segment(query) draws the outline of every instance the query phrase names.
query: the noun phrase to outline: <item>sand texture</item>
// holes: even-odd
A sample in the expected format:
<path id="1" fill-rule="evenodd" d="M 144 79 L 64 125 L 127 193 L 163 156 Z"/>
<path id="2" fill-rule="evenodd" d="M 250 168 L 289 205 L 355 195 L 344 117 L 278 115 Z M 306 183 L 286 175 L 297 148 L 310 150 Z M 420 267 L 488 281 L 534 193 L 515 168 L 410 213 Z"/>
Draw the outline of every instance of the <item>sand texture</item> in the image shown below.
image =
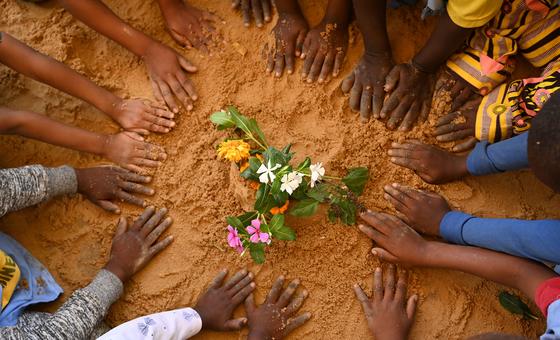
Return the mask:
<path id="1" fill-rule="evenodd" d="M 388 131 L 380 121 L 360 123 L 359 116 L 351 111 L 339 88 L 340 81 L 355 65 L 363 50 L 360 34 L 354 34 L 341 76 L 325 85 L 307 85 L 298 76 L 303 62 L 297 61 L 296 74 L 276 80 L 264 73 L 263 46 L 270 38 L 271 23 L 262 29 L 244 28 L 240 14 L 232 12 L 229 0 L 197 1 L 193 4 L 218 14 L 224 21 L 218 25 L 224 41 L 207 56 L 194 50 L 182 52 L 201 69 L 192 77 L 201 97 L 192 113 L 184 113 L 177 119 L 178 127 L 166 136 L 152 135 L 148 139 L 165 147 L 171 157 L 157 170 L 153 183 L 157 193 L 149 203 L 169 208 L 175 223 L 170 229 L 176 241 L 127 285 L 124 296 L 111 309 L 107 320 L 112 326 L 144 314 L 192 304 L 218 270 L 226 266 L 232 270 L 246 266 L 256 274 L 257 298 L 262 298 L 277 275 L 284 274 L 289 278 L 299 277 L 311 294 L 303 309 L 313 312 L 313 319 L 293 334 L 292 339 L 365 339 L 369 337 L 365 319 L 351 289 L 355 281 L 371 290 L 372 273 L 378 262 L 370 254 L 371 242 L 355 228 L 329 223 L 324 213 L 312 218 L 287 220 L 299 236 L 295 242 L 278 242 L 268 250 L 266 264 L 255 266 L 248 257 L 241 258 L 227 246 L 224 217 L 242 212 L 242 204 L 236 197 L 237 186 L 230 176 L 230 165 L 216 158 L 215 147 L 227 133 L 215 131 L 208 119 L 209 114 L 229 104 L 236 104 L 242 113 L 257 119 L 272 145 L 281 147 L 292 141 L 297 161 L 308 155 L 315 161 L 322 161 L 330 174 L 337 175 L 354 166 L 368 166 L 372 174 L 361 201 L 370 209 L 391 212 L 392 208 L 383 197 L 383 185 L 397 182 L 441 192 L 456 208 L 485 217 L 559 218 L 560 199 L 528 172 L 473 178 L 437 187 L 426 185 L 410 171 L 390 163 L 386 151 L 391 142 L 410 137 L 435 142 L 430 136 L 437 114 L 435 109 L 428 121 L 408 134 Z M 74 290 L 87 284 L 106 261 L 117 218 L 78 196 L 59 199 L 6 216 L 0 222 L 0 228 L 17 239 L 47 266 L 65 290 L 64 296 L 46 309 L 53 310 Z M 74 20 L 68 13 L 50 3 L 39 6 L 19 1 L 0 0 L 0 30 L 8 32 L 37 49 L 63 62 L 121 96 L 153 98 L 145 69 L 140 60 L 121 47 Z M 545 328 L 543 321 L 526 321 L 502 309 L 497 298 L 500 286 L 463 273 L 440 270 L 412 269 L 409 274 L 410 290 L 419 294 L 420 300 L 411 339 L 459 339 L 485 331 L 504 331 L 536 338 Z M 100 132 L 114 132 L 119 129 L 108 118 L 85 103 L 15 73 L 5 67 L 0 67 L 1 103 L 12 108 L 32 110 L 64 122 Z M 14 136 L 0 137 L 0 167 L 15 167 L 29 164 L 87 166 L 104 163 L 102 159 Z M 421 47 L 434 22 L 420 23 L 418 8 L 390 11 L 389 29 L 396 61 L 406 61 Z M 167 33 L 156 2 L 136 0 L 125 1 L 107 0 L 109 6 L 134 26 L 177 48 Z M 312 25 L 320 21 L 326 0 L 303 1 L 304 12 Z M 244 337 L 244 332 L 223 334 L 203 332 L 198 339 L 231 339 Z M 141 209 L 125 205 L 124 214 L 137 215 Z"/>

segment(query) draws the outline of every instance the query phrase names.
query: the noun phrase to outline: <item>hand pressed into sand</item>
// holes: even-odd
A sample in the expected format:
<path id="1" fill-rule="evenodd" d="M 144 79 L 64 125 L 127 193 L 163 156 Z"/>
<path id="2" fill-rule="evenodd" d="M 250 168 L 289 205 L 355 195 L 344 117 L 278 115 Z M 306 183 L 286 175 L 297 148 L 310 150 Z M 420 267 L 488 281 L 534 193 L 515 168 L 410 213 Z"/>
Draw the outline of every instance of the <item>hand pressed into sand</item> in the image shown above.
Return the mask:
<path id="1" fill-rule="evenodd" d="M 307 22 L 301 13 L 279 13 L 279 17 L 276 25 L 273 29 L 275 40 L 275 44 L 268 52 L 267 73 L 273 73 L 277 77 L 281 77 L 285 68 L 289 74 L 292 74 L 295 66 L 295 58 L 301 55 L 304 40 L 308 30 L 308 26 Z M 269 48 L 265 45 L 265 49 Z"/>
<path id="2" fill-rule="evenodd" d="M 146 100 L 136 99 L 121 100 L 115 104 L 112 116 L 124 129 L 144 135 L 150 134 L 148 132 L 167 133 L 175 126 L 174 118 L 174 114 L 162 106 L 154 104 Z"/>
<path id="3" fill-rule="evenodd" d="M 167 156 L 163 148 L 159 146 L 144 141 L 143 137 L 133 132 L 122 132 L 117 134 L 107 136 L 103 148 L 102 155 L 125 168 L 134 172 L 142 173 L 145 171 L 140 167 L 158 167 Z"/>
<path id="4" fill-rule="evenodd" d="M 294 330 L 304 324 L 311 317 L 311 313 L 307 312 L 296 317 L 296 314 L 309 294 L 306 290 L 294 296 L 295 293 L 300 283 L 298 279 L 293 280 L 284 291 L 284 277 L 280 275 L 277 279 L 263 304 L 256 306 L 254 300 L 253 294 L 249 295 L 245 301 L 245 306 L 247 314 L 249 330 L 248 340 L 278 339 L 282 339 Z"/>
<path id="5" fill-rule="evenodd" d="M 270 0 L 232 0 L 232 8 L 237 9 L 241 8 L 243 16 L 243 22 L 245 27 L 249 27 L 251 20 L 251 15 L 253 15 L 255 22 L 256 26 L 260 28 L 263 26 L 263 18 L 266 23 L 271 22 L 272 16 L 272 5 Z"/>

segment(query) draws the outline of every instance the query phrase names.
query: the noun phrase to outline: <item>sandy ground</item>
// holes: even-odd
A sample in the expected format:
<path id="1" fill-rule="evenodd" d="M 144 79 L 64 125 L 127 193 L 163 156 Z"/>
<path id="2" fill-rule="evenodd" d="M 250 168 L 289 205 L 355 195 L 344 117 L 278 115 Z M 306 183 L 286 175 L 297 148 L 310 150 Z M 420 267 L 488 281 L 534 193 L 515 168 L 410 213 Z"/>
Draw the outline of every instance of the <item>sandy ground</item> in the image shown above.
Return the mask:
<path id="1" fill-rule="evenodd" d="M 216 159 L 214 147 L 226 134 L 214 130 L 207 118 L 210 113 L 230 103 L 236 104 L 244 114 L 256 117 L 272 144 L 280 146 L 293 142 L 299 157 L 307 155 L 325 163 L 329 173 L 342 173 L 351 166 L 369 166 L 372 174 L 362 200 L 371 209 L 391 212 L 391 208 L 382 195 L 383 184 L 400 182 L 421 188 L 429 188 L 411 172 L 390 164 L 385 151 L 390 142 L 404 138 L 402 134 L 389 132 L 377 120 L 362 125 L 348 106 L 338 87 L 341 78 L 324 85 L 306 85 L 295 75 L 276 80 L 265 75 L 261 51 L 272 27 L 244 29 L 239 14 L 231 12 L 229 0 L 199 1 L 194 3 L 215 13 L 225 20 L 219 27 L 226 41 L 208 56 L 195 51 L 183 51 L 201 70 L 193 78 L 201 98 L 192 114 L 183 113 L 175 130 L 166 136 L 151 136 L 151 140 L 164 146 L 172 156 L 158 171 L 153 184 L 157 191 L 153 204 L 168 207 L 175 222 L 170 231 L 177 237 L 174 243 L 126 286 L 125 295 L 111 309 L 107 322 L 113 325 L 144 314 L 192 304 L 215 273 L 224 266 L 234 270 L 247 265 L 256 275 L 258 298 L 263 296 L 277 275 L 284 274 L 289 278 L 299 277 L 311 294 L 304 308 L 314 314 L 313 320 L 292 335 L 298 339 L 355 339 L 368 337 L 366 322 L 350 287 L 356 282 L 371 288 L 372 271 L 378 263 L 370 254 L 371 243 L 354 228 L 329 223 L 324 216 L 289 221 L 299 234 L 296 242 L 276 244 L 268 251 L 266 264 L 258 266 L 227 248 L 224 216 L 241 212 L 229 178 L 229 165 Z M 117 217 L 102 211 L 80 197 L 59 199 L 6 216 L 0 222 L 0 228 L 17 239 L 48 267 L 66 291 L 58 303 L 48 306 L 51 311 L 74 290 L 87 284 L 106 260 Z M 138 58 L 74 20 L 70 15 L 50 3 L 39 6 L 17 1 L 1 0 L 0 30 L 9 32 L 37 49 L 67 64 L 112 91 L 125 96 L 151 98 L 151 90 L 144 67 Z M 411 290 L 420 294 L 420 303 L 411 339 L 458 339 L 485 331 L 505 331 L 535 338 L 544 328 L 544 322 L 525 321 L 502 309 L 496 296 L 502 287 L 466 274 L 441 270 L 413 269 L 410 273 Z M 459 209 L 482 216 L 528 218 L 560 217 L 558 210 L 560 199 L 527 172 L 468 179 L 433 189 L 443 194 Z M 113 132 L 118 128 L 99 112 L 78 100 L 1 67 L 0 71 L 1 103 L 6 106 L 40 112 L 58 120 L 96 131 Z M 104 163 L 101 159 L 17 137 L 0 137 L 0 167 L 13 167 L 31 164 L 84 166 Z M 419 12 L 409 9 L 390 12 L 390 33 L 396 58 L 403 62 L 422 45 L 430 29 L 429 24 L 416 21 Z M 111 1 L 105 1 L 131 24 L 176 47 L 166 33 L 155 1 Z M 306 15 L 313 25 L 321 19 L 325 1 L 309 0 L 304 5 Z M 342 75 L 348 73 L 362 54 L 361 38 L 357 36 L 349 51 Z M 247 330 L 240 333 L 218 334 L 204 332 L 198 338 L 211 339 L 242 338 Z M 415 129 L 410 135 L 427 140 L 431 128 L 428 123 Z M 245 56 L 240 55 L 232 43 L 238 43 L 249 51 Z M 140 209 L 126 206 L 125 214 L 137 215 Z"/>

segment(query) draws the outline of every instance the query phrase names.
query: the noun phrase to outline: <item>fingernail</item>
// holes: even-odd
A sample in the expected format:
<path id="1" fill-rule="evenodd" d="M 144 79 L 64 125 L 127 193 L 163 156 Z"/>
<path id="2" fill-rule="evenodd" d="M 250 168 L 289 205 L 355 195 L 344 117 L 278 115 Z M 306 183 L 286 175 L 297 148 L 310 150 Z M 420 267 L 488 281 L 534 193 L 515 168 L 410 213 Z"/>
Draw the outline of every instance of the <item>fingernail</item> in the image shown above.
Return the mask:
<path id="1" fill-rule="evenodd" d="M 392 183 L 392 187 L 397 188 L 399 185 L 396 183 Z"/>
<path id="2" fill-rule="evenodd" d="M 375 272 L 376 273 L 380 273 L 381 272 L 381 268 L 380 267 L 376 267 Z M 373 251 L 372 249 L 372 253 L 375 253 L 374 249 Z"/>
<path id="3" fill-rule="evenodd" d="M 378 255 L 377 251 L 373 250 L 370 252 L 374 255 L 372 256 L 378 256 Z"/>
<path id="4" fill-rule="evenodd" d="M 263 26 L 263 25 L 259 23 L 258 25 L 257 23 L 257 27 L 260 28 Z"/>
<path id="5" fill-rule="evenodd" d="M 302 77 L 303 79 L 307 78 L 307 74 L 306 73 L 302 73 Z"/>
<path id="6" fill-rule="evenodd" d="M 369 214 L 373 213 L 373 211 L 369 209 L 367 209 L 367 213 L 371 213 Z"/>
<path id="7" fill-rule="evenodd" d="M 120 208 L 119 210 L 118 208 L 115 212 L 116 214 L 120 214 L 121 212 Z"/>
<path id="8" fill-rule="evenodd" d="M 148 176 L 147 178 L 146 176 L 146 182 L 151 182 L 152 178 L 153 177 Z"/>
<path id="9" fill-rule="evenodd" d="M 178 111 L 178 108 L 173 108 L 173 112 L 176 113 L 178 113 L 179 109 Z"/>
<path id="10" fill-rule="evenodd" d="M 280 275 L 278 278 L 278 279 L 283 280 L 285 279 L 285 276 L 284 275 Z"/>
<path id="11" fill-rule="evenodd" d="M 249 27 L 249 24 L 247 23 L 244 24 L 245 27 Z"/>
<path id="12" fill-rule="evenodd" d="M 152 195 L 155 193 L 155 189 L 154 191 L 153 189 L 149 191 L 149 194 Z"/>
<path id="13" fill-rule="evenodd" d="M 441 141 L 442 139 L 442 137 L 441 136 L 437 136 L 436 139 L 437 141 Z"/>
<path id="14" fill-rule="evenodd" d="M 195 101 L 199 98 L 198 97 L 197 95 L 194 95 L 190 98 L 193 98 L 191 99 Z"/>
<path id="15" fill-rule="evenodd" d="M 310 78 L 308 78 L 307 81 L 307 83 L 312 83 L 313 80 Z"/>
<path id="16" fill-rule="evenodd" d="M 190 111 L 194 108 L 193 107 L 192 105 L 188 105 L 187 108 L 188 111 Z"/>
<path id="17" fill-rule="evenodd" d="M 250 285 L 250 287 L 254 288 L 255 287 L 255 283 L 253 282 L 251 282 Z"/>
<path id="18" fill-rule="evenodd" d="M 389 160 L 394 163 L 396 162 L 396 158 L 393 157 Z"/>
<path id="19" fill-rule="evenodd" d="M 394 147 L 398 147 L 399 144 L 395 142 L 392 142 L 391 146 Z"/>
<path id="20" fill-rule="evenodd" d="M 395 153 L 394 152 L 391 148 L 389 151 L 388 149 L 388 155 L 391 156 Z"/>
<path id="21" fill-rule="evenodd" d="M 294 72 L 292 70 L 288 70 L 288 74 L 292 74 Z"/>
<path id="22" fill-rule="evenodd" d="M 248 270 L 244 269 L 242 271 L 241 269 L 241 274 L 244 275 L 248 272 L 246 271 Z"/>
<path id="23" fill-rule="evenodd" d="M 172 127 L 173 127 L 177 124 L 175 122 L 171 122 L 170 125 Z"/>
<path id="24" fill-rule="evenodd" d="M 308 296 L 308 294 L 309 294 L 307 290 L 304 290 L 302 294 L 304 298 Z"/>
<path id="25" fill-rule="evenodd" d="M 250 272 L 248 275 L 249 278 L 253 278 L 254 276 L 254 274 Z"/>
<path id="26" fill-rule="evenodd" d="M 324 79 L 323 78 L 319 78 L 318 81 L 319 83 L 323 83 Z"/>
<path id="27" fill-rule="evenodd" d="M 275 75 L 276 77 L 280 77 L 280 72 L 276 72 Z"/>

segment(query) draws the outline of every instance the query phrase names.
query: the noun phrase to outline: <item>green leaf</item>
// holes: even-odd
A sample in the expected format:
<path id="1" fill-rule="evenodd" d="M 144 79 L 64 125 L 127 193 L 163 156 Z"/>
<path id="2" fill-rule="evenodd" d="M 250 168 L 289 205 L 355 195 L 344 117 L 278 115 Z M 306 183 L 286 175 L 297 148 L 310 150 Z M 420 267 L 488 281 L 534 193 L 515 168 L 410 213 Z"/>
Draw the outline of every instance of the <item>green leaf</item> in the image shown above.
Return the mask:
<path id="1" fill-rule="evenodd" d="M 338 217 L 336 212 L 334 211 L 332 205 L 328 211 L 328 218 L 331 223 L 333 223 L 337 221 Z"/>
<path id="2" fill-rule="evenodd" d="M 291 150 L 292 145 L 291 143 L 289 144 L 282 149 L 282 153 L 286 154 L 290 154 L 290 150 Z"/>
<path id="3" fill-rule="evenodd" d="M 312 188 L 307 191 L 307 196 L 321 203 L 325 201 L 325 200 L 329 195 L 329 194 L 326 190 L 325 186 L 321 184 L 317 184 Z"/>
<path id="4" fill-rule="evenodd" d="M 261 264 L 265 262 L 265 244 L 261 243 L 251 243 L 249 247 L 250 254 L 254 262 L 258 264 Z"/>
<path id="5" fill-rule="evenodd" d="M 311 164 L 311 159 L 308 157 L 306 157 L 304 161 L 303 161 L 298 165 L 296 169 L 301 172 L 302 171 L 305 169 L 309 168 Z"/>
<path id="6" fill-rule="evenodd" d="M 259 140 L 262 144 L 266 146 L 267 145 L 266 138 L 264 134 L 260 128 L 259 128 L 258 124 L 255 119 L 249 119 L 249 127 L 251 131 Z"/>
<path id="7" fill-rule="evenodd" d="M 288 165 L 292 157 L 292 154 L 286 154 L 273 147 L 269 147 L 263 154 L 267 162 L 271 164 L 271 166 L 276 166 L 274 165 L 278 164 L 283 167 L 283 166 Z"/>
<path id="8" fill-rule="evenodd" d="M 226 219 L 227 223 L 233 227 L 238 230 L 242 230 L 244 229 L 244 225 L 238 217 L 228 216 Z"/>
<path id="9" fill-rule="evenodd" d="M 299 202 L 290 210 L 290 214 L 297 217 L 301 217 L 310 216 L 316 213 L 316 212 L 318 208 L 319 202 L 313 199 L 306 199 Z"/>
<path id="10" fill-rule="evenodd" d="M 273 216 L 269 224 L 271 232 L 272 231 L 279 229 L 284 225 L 285 219 L 285 218 L 283 214 L 278 214 Z"/>
<path id="11" fill-rule="evenodd" d="M 306 179 L 304 177 L 301 185 L 290 195 L 292 199 L 296 200 L 301 201 L 308 198 L 306 193 L 308 184 Z"/>
<path id="12" fill-rule="evenodd" d="M 354 168 L 350 169 L 349 173 L 341 181 L 353 192 L 358 195 L 361 195 L 364 189 L 366 183 L 368 179 L 368 169 L 363 167 Z"/>
<path id="13" fill-rule="evenodd" d="M 235 106 L 229 106 L 227 109 L 235 126 L 245 132 L 246 134 L 251 135 L 265 145 L 266 145 L 265 137 L 263 133 L 258 126 L 258 125 L 254 119 L 250 119 L 245 116 L 241 114 Z"/>
<path id="14" fill-rule="evenodd" d="M 232 128 L 236 126 L 230 115 L 226 112 L 222 111 L 217 111 L 219 112 L 214 112 L 210 117 L 210 119 L 213 123 L 217 125 L 218 130 L 222 130 L 228 128 Z"/>
<path id="15" fill-rule="evenodd" d="M 237 217 L 241 223 L 243 227 L 243 228 L 251 224 L 249 223 L 258 216 L 258 212 L 256 211 L 251 211 L 253 212 L 248 212 L 241 215 Z"/>
<path id="16" fill-rule="evenodd" d="M 534 320 L 538 320 L 539 318 L 533 314 L 528 306 L 517 296 L 509 293 L 505 291 L 503 291 L 498 295 L 499 301 L 503 308 L 514 314 L 518 314 L 524 316 L 525 318 L 529 318 Z"/>
<path id="17" fill-rule="evenodd" d="M 292 241 L 296 239 L 296 235 L 293 229 L 285 225 L 282 225 L 281 227 L 277 229 L 272 231 L 272 235 L 279 240 Z M 279 215 L 274 215 L 277 216 Z"/>
<path id="18" fill-rule="evenodd" d="M 342 222 L 347 225 L 354 225 L 356 222 L 356 207 L 354 203 L 348 200 L 342 200 L 338 205 L 340 209 L 341 213 L 339 217 L 340 217 L 341 221 Z"/>
<path id="19" fill-rule="evenodd" d="M 240 175 L 242 177 L 246 179 L 250 179 L 253 180 L 258 181 L 258 176 L 257 171 L 260 166 L 262 163 L 259 159 L 255 157 L 251 157 L 248 161 L 249 163 L 249 167 L 243 171 Z"/>
<path id="20" fill-rule="evenodd" d="M 268 211 L 268 209 L 266 209 L 269 198 L 270 200 L 269 191 L 270 187 L 268 185 L 262 184 L 261 184 L 258 189 L 256 195 L 256 201 L 254 206 L 255 210 L 260 211 L 258 212 L 264 213 Z"/>

